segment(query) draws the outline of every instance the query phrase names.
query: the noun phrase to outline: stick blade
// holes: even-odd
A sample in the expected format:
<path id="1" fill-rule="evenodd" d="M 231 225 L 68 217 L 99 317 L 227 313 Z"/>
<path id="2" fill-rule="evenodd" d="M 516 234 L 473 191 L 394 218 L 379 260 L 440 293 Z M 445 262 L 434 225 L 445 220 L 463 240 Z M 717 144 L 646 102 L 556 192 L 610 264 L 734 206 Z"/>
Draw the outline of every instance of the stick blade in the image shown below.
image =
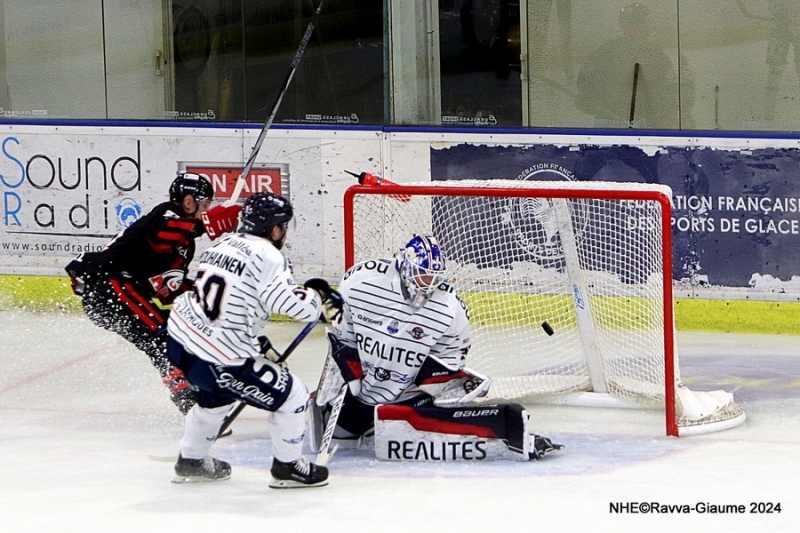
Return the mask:
<path id="1" fill-rule="evenodd" d="M 335 453 L 338 449 L 338 442 L 329 450 L 320 450 L 316 458 L 315 463 L 320 466 L 326 466 Z"/>

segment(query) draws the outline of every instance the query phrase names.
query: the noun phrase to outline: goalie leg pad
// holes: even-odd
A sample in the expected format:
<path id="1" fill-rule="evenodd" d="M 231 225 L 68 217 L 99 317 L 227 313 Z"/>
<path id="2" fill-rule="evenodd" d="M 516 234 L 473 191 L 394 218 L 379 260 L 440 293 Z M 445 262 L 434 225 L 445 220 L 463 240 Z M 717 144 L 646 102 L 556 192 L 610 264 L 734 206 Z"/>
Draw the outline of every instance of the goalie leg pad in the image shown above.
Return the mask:
<path id="1" fill-rule="evenodd" d="M 520 404 L 504 404 L 448 409 L 431 406 L 418 406 L 380 405 L 375 410 L 375 449 L 377 458 L 383 460 L 412 461 L 479 461 L 493 459 L 529 460 L 530 438 L 527 431 L 528 414 Z"/>

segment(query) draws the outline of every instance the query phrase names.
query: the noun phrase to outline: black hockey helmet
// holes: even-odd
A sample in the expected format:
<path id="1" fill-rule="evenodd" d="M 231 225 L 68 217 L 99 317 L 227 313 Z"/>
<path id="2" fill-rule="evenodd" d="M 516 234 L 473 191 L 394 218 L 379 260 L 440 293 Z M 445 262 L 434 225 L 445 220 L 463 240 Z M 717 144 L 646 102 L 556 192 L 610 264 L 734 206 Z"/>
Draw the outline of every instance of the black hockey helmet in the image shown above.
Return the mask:
<path id="1" fill-rule="evenodd" d="M 169 192 L 170 201 L 180 204 L 187 194 L 192 195 L 196 202 L 200 202 L 209 199 L 213 199 L 213 188 L 211 182 L 205 177 L 195 173 L 180 173 L 173 181 L 170 187 Z"/>
<path id="2" fill-rule="evenodd" d="M 238 231 L 262 237 L 269 237 L 275 224 L 285 228 L 293 216 L 293 210 L 289 201 L 282 197 L 269 192 L 261 192 L 251 195 L 245 202 L 241 214 L 241 225 Z"/>

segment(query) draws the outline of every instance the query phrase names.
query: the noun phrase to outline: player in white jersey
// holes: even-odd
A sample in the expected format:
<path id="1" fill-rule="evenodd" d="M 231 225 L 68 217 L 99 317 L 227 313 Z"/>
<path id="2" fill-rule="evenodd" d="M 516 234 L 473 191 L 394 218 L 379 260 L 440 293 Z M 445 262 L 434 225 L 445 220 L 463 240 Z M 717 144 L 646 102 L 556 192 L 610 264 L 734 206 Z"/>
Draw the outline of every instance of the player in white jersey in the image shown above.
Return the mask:
<path id="1" fill-rule="evenodd" d="M 473 431 L 475 435 L 494 435 L 517 454 L 525 458 L 538 458 L 559 447 L 545 438 L 527 434 L 527 414 L 519 404 L 506 404 L 498 409 L 468 408 L 470 403 L 487 393 L 491 380 L 464 366 L 470 347 L 470 326 L 467 306 L 445 280 L 446 260 L 435 236 L 418 235 L 411 239 L 394 259 L 371 260 L 356 264 L 345 273 L 338 290 L 345 302 L 341 318 L 328 334 L 331 347 L 330 355 L 342 378 L 348 385 L 334 434 L 335 438 L 359 437 L 370 434 L 376 420 L 381 421 L 381 406 L 408 406 L 408 411 L 393 409 L 390 417 L 407 416 L 434 432 L 457 427 L 459 431 Z M 313 405 L 322 406 L 331 402 L 330 383 L 337 380 L 324 374 Z M 319 434 L 326 412 L 315 409 L 312 415 L 316 419 L 315 437 Z M 317 436 L 311 446 L 319 446 L 320 440 Z M 332 365 L 327 365 L 326 374 L 330 374 Z M 457 421 L 448 421 L 451 416 L 459 417 Z M 444 408 L 459 407 L 459 411 Z"/>
<path id="2" fill-rule="evenodd" d="M 304 384 L 284 366 L 273 361 L 276 357 L 265 338 L 258 336 L 272 313 L 286 315 L 302 322 L 316 322 L 320 317 L 321 308 L 329 308 L 331 289 L 323 280 L 316 280 L 301 288 L 294 283 L 288 262 L 280 250 L 285 242 L 288 224 L 293 215 L 292 207 L 284 198 L 268 193 L 257 193 L 247 199 L 242 210 L 240 232 L 221 239 L 200 256 L 194 290 L 186 293 L 176 300 L 168 324 L 168 356 L 173 364 L 183 371 L 191 385 L 197 404 L 187 415 L 177 464 L 175 482 L 227 479 L 231 471 L 229 463 L 208 457 L 208 453 L 234 403 L 240 401 L 271 412 L 267 424 L 273 445 L 272 488 L 327 485 L 328 470 L 324 467 L 308 463 L 301 455 L 308 391 Z"/>

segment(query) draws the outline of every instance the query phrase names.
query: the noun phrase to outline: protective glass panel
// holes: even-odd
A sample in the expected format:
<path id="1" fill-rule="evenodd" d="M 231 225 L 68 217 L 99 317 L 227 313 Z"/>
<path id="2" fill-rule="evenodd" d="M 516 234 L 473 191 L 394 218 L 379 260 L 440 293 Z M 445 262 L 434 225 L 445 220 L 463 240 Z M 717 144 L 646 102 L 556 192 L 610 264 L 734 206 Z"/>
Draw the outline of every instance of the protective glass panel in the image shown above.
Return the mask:
<path id="1" fill-rule="evenodd" d="M 528 79 L 528 125 L 546 127 L 613 128 L 661 129 L 674 130 L 683 128 L 681 109 L 692 107 L 688 94 L 678 90 L 681 80 L 689 84 L 688 77 L 682 78 L 678 57 L 677 2 L 655 2 L 626 4 L 599 2 L 573 2 L 569 0 L 532 0 L 527 3 L 527 27 L 528 59 L 526 67 Z"/>
<path id="2" fill-rule="evenodd" d="M 520 2 L 501 0 L 477 2 L 470 0 L 439 0 L 439 12 L 442 124 L 446 126 L 501 126 L 514 127 L 522 125 L 522 101 L 520 75 Z"/>

